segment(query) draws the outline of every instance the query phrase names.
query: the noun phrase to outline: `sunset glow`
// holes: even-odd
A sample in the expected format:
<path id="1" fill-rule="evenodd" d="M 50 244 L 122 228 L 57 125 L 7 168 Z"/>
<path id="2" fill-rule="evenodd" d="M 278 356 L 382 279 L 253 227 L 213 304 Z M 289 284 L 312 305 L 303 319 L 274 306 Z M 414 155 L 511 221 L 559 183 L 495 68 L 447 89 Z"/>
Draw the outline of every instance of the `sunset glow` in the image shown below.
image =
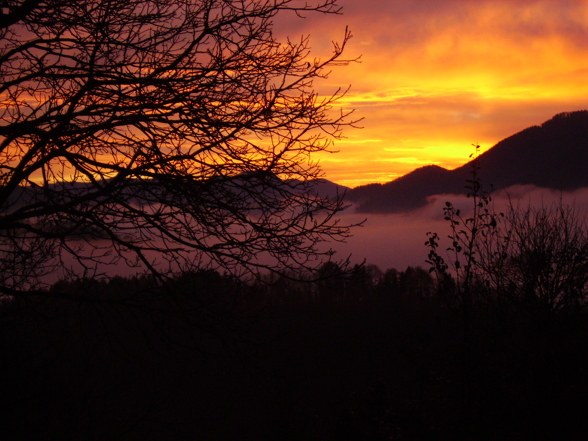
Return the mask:
<path id="1" fill-rule="evenodd" d="M 319 57 L 329 54 L 331 40 L 338 41 L 347 25 L 354 36 L 346 51 L 347 58 L 361 57 L 361 62 L 334 69 L 329 78 L 316 86 L 326 94 L 351 85 L 351 89 L 342 102 L 343 108 L 356 108 L 356 116 L 364 118 L 361 130 L 347 130 L 345 139 L 336 142 L 337 155 L 318 155 L 327 179 L 352 187 L 373 182 L 387 182 L 420 166 L 434 164 L 452 169 L 466 162 L 474 144 L 479 144 L 483 150 L 529 126 L 539 124 L 561 112 L 588 108 L 588 1 L 525 0 L 521 1 L 487 0 L 428 1 L 424 0 L 361 1 L 342 0 L 343 14 L 331 17 L 317 16 L 298 21 L 290 17 L 280 18 L 276 28 L 291 37 L 310 34 L 313 50 Z"/>

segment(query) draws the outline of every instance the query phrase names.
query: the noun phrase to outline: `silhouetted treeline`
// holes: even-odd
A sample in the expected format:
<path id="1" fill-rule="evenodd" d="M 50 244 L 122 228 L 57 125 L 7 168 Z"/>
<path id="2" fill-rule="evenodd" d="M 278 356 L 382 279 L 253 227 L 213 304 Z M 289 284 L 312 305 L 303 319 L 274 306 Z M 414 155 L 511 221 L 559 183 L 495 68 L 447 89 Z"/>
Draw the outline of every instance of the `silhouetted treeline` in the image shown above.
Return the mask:
<path id="1" fill-rule="evenodd" d="M 286 274 L 282 276 L 270 275 L 263 279 L 263 284 L 256 285 L 256 289 L 278 302 L 307 302 L 360 301 L 367 300 L 375 296 L 387 296 L 394 298 L 411 297 L 415 299 L 432 297 L 436 286 L 434 278 L 422 267 L 408 267 L 403 271 L 399 271 L 393 268 L 383 271 L 377 266 L 372 264 L 364 265 L 357 265 L 347 268 L 343 268 L 335 262 L 326 262 L 315 273 L 299 276 Z"/>
<path id="2" fill-rule="evenodd" d="M 514 298 L 505 304 L 489 296 L 483 283 L 474 285 L 475 297 L 469 352 L 464 352 L 459 304 L 451 276 L 439 283 L 423 268 L 390 269 L 383 271 L 372 264 L 345 269 L 330 262 L 302 281 L 268 275 L 264 283 L 248 283 L 210 270 L 185 274 L 163 284 L 149 277 L 60 282 L 44 294 L 18 298 L 0 306 L 2 402 L 2 430 L 7 439 L 214 440 L 412 440 L 416 439 L 519 440 L 581 439 L 576 435 L 586 433 L 588 346 L 588 318 L 583 306 L 551 311 Z"/>

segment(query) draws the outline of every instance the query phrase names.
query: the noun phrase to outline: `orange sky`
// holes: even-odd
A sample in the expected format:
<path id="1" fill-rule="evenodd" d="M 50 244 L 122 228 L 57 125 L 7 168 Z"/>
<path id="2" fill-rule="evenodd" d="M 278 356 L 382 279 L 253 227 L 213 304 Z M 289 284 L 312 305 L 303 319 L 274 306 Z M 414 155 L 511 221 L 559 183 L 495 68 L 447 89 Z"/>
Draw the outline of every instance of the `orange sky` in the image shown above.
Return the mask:
<path id="1" fill-rule="evenodd" d="M 364 118 L 362 130 L 347 130 L 346 139 L 336 143 L 339 154 L 318 156 L 328 179 L 350 187 L 373 182 L 387 182 L 420 166 L 432 164 L 453 168 L 466 162 L 475 142 L 486 150 L 502 139 L 532 125 L 541 123 L 557 113 L 588 108 L 588 0 L 340 0 L 343 16 L 308 16 L 306 20 L 296 20 L 286 15 L 277 19 L 276 30 L 293 37 L 309 33 L 314 55 L 328 54 L 331 40 L 340 40 L 347 25 L 354 36 L 348 47 L 346 57 L 361 56 L 362 62 L 334 69 L 329 79 L 317 84 L 324 93 L 333 92 L 336 87 L 352 85 L 343 103 L 345 107 L 356 109 L 357 115 Z"/>

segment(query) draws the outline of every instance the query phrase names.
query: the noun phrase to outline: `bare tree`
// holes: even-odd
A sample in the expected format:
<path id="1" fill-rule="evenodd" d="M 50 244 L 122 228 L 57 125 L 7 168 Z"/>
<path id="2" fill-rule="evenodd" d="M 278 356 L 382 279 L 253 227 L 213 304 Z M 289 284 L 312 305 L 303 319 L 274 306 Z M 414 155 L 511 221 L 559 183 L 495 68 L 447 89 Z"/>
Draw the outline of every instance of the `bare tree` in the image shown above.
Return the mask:
<path id="1" fill-rule="evenodd" d="M 126 263 L 159 272 L 165 268 L 155 264 L 158 255 L 174 263 L 168 268 L 192 265 L 211 265 L 232 270 L 282 269 L 316 264 L 332 251 L 318 248 L 321 241 L 347 238 L 350 226 L 340 224 L 333 216 L 344 207 L 340 197 L 328 199 L 313 192 L 312 181 L 323 173 L 308 155 L 330 149 L 344 127 L 355 125 L 348 112 L 332 108 L 345 91 L 322 97 L 314 89 L 313 80 L 326 77 L 331 66 L 348 63 L 340 57 L 350 36 L 347 29 L 327 59 L 311 58 L 308 37 L 280 42 L 272 34 L 272 20 L 277 13 L 339 13 L 335 0 L 299 1 L 283 0 L 7 0 L 0 9 L 0 252 L 1 292 L 9 295 L 32 286 L 47 272 L 75 267 L 67 256 L 74 257 L 76 270 L 96 271 L 98 264 Z"/>
<path id="2" fill-rule="evenodd" d="M 566 309 L 576 309 L 585 307 L 588 296 L 588 218 L 572 206 L 560 201 L 549 206 L 535 207 L 531 205 L 520 207 L 511 201 L 504 213 L 495 211 L 491 197 L 485 193 L 475 192 L 469 196 L 473 198 L 473 214 L 465 216 L 448 201 L 445 208 L 446 220 L 450 222 L 451 233 L 449 237 L 451 245 L 447 250 L 451 259 L 449 263 L 436 251 L 440 244 L 439 236 L 435 233 L 428 233 L 429 261 L 432 271 L 436 271 L 439 279 L 450 269 L 455 277 L 457 295 L 467 317 L 475 301 L 485 301 L 536 306 L 550 312 Z M 480 185 L 474 174 L 474 187 L 479 189 Z"/>
<path id="3" fill-rule="evenodd" d="M 575 208 L 560 201 L 552 206 L 536 208 L 529 206 L 522 208 L 516 207 L 511 203 L 504 215 L 499 217 L 495 227 L 482 237 L 478 245 L 480 273 L 487 284 L 500 299 L 530 302 L 550 311 L 582 307 L 586 304 L 588 293 L 588 225 L 586 216 L 578 212 Z"/>

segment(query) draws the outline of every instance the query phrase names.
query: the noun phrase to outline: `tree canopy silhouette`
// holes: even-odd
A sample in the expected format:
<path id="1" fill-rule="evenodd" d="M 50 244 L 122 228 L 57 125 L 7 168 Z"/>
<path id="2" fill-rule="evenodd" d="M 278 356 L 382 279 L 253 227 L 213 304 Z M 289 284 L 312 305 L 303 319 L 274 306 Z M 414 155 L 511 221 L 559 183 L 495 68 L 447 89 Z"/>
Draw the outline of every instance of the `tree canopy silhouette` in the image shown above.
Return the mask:
<path id="1" fill-rule="evenodd" d="M 349 226 L 338 223 L 334 216 L 343 207 L 341 198 L 322 198 L 312 190 L 312 180 L 322 175 L 319 167 L 308 155 L 329 149 L 344 127 L 354 124 L 349 112 L 332 108 L 344 91 L 321 97 L 314 89 L 313 80 L 326 77 L 330 67 L 346 63 L 341 54 L 351 34 L 347 30 L 326 59 L 311 58 L 308 37 L 280 42 L 271 31 L 276 14 L 339 13 L 335 0 L 300 2 L 288 0 L 8 0 L 2 8 L 0 18 L 0 288 L 5 295 L 33 287 L 43 275 L 56 269 L 97 271 L 98 265 L 124 262 L 160 272 L 154 256 L 162 256 L 176 268 L 191 265 L 211 265 L 231 270 L 309 266 L 320 254 L 317 245 L 326 239 L 341 239 L 349 235 Z"/>

